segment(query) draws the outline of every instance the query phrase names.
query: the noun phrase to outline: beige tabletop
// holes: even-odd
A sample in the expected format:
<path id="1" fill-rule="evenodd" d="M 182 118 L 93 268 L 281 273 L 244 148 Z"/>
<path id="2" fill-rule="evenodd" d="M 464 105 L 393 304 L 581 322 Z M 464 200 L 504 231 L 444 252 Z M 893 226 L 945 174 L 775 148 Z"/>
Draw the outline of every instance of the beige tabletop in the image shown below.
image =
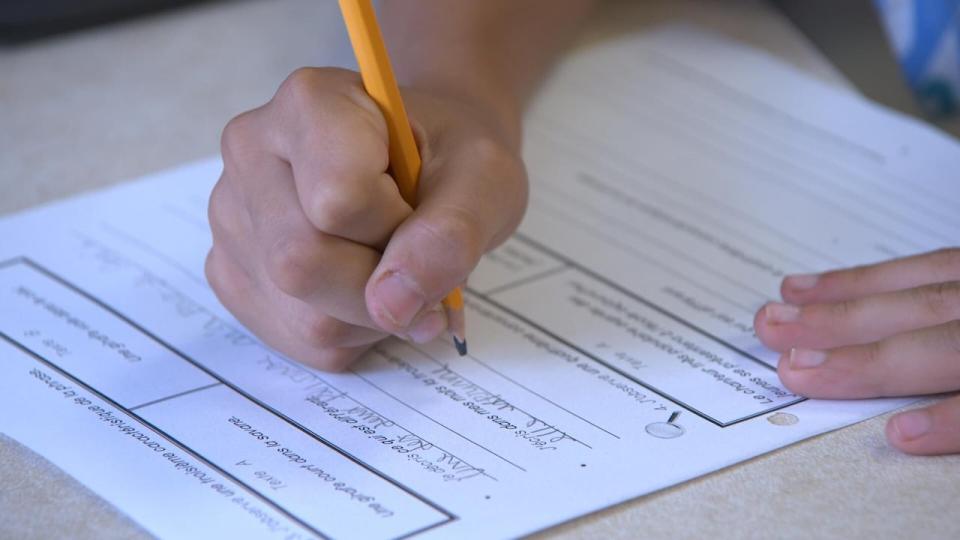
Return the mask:
<path id="1" fill-rule="evenodd" d="M 0 51 L 0 215 L 217 153 L 220 129 L 231 116 L 266 101 L 286 74 L 300 65 L 350 65 L 348 44 L 333 0 L 287 0 L 212 3 Z M 554 528 L 543 535 L 561 538 L 738 538 L 742 537 L 783 538 L 819 537 L 960 538 L 960 457 L 910 458 L 889 447 L 883 437 L 884 416 L 794 445 L 701 478 Z M 0 538 L 136 538 L 147 536 L 117 511 L 41 458 L 10 439 L 0 436 Z M 610 3 L 591 25 L 583 40 L 602 39 L 621 32 L 634 32 L 659 22 L 686 20 L 758 46 L 824 80 L 845 86 L 844 80 L 790 24 L 763 2 L 746 0 L 649 0 Z"/>

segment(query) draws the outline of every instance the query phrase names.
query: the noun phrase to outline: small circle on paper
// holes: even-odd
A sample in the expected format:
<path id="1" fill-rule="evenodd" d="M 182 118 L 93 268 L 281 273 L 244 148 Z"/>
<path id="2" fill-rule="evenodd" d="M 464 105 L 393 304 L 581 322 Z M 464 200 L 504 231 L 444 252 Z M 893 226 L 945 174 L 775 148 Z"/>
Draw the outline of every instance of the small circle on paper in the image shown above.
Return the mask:
<path id="1" fill-rule="evenodd" d="M 774 425 L 781 426 L 787 426 L 796 424 L 799 420 L 797 416 L 789 413 L 778 412 L 767 417 L 768 422 Z"/>
<path id="2" fill-rule="evenodd" d="M 649 434 L 655 437 L 665 439 L 670 439 L 678 437 L 685 433 L 685 429 L 681 426 L 677 424 L 668 422 L 657 422 L 646 425 L 645 431 Z"/>

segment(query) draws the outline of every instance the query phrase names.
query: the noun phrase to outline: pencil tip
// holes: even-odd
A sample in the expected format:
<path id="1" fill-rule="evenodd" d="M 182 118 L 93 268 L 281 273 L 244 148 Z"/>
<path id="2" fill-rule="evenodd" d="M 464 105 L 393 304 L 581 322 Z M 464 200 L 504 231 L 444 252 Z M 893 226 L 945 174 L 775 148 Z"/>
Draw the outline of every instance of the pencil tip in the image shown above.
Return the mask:
<path id="1" fill-rule="evenodd" d="M 465 356 L 467 353 L 467 344 L 466 340 L 460 340 L 457 336 L 453 336 L 453 340 L 456 348 L 460 356 Z"/>

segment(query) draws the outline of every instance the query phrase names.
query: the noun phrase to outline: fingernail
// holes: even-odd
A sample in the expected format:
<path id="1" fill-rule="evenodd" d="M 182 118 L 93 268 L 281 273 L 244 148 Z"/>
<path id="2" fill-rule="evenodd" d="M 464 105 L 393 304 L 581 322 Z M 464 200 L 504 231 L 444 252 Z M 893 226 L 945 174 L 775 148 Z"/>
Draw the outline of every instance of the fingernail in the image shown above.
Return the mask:
<path id="1" fill-rule="evenodd" d="M 785 278 L 788 288 L 796 290 L 806 290 L 811 289 L 817 285 L 820 276 L 817 274 L 798 274 L 788 276 Z"/>
<path id="2" fill-rule="evenodd" d="M 822 364 L 826 358 L 826 353 L 822 351 L 802 349 L 793 348 L 790 352 L 789 363 L 791 369 L 807 369 L 816 367 Z"/>
<path id="3" fill-rule="evenodd" d="M 915 410 L 899 414 L 893 420 L 894 427 L 901 439 L 908 440 L 919 438 L 929 432 L 932 426 L 932 419 L 930 413 L 925 410 Z"/>
<path id="4" fill-rule="evenodd" d="M 797 322 L 800 317 L 800 308 L 792 305 L 774 302 L 770 302 L 765 308 L 765 313 L 768 320 L 775 323 Z"/>
<path id="5" fill-rule="evenodd" d="M 400 274 L 394 272 L 388 274 L 377 283 L 374 290 L 374 296 L 383 308 L 382 312 L 399 329 L 406 329 L 424 306 L 424 296 L 409 279 Z"/>
<path id="6" fill-rule="evenodd" d="M 433 340 L 446 330 L 448 322 L 445 313 L 439 305 L 428 311 L 415 322 L 407 335 L 411 341 L 418 343 L 426 343 Z"/>

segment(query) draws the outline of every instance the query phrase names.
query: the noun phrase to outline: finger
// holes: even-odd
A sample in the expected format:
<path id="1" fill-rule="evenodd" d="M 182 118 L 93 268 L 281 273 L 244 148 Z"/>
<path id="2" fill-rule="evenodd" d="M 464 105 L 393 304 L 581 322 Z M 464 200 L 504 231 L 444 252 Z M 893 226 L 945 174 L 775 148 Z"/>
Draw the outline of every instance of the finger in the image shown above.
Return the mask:
<path id="1" fill-rule="evenodd" d="M 377 327 L 366 310 L 363 294 L 366 282 L 379 258 L 379 253 L 368 247 L 317 231 L 300 210 L 297 193 L 289 164 L 270 152 L 264 151 L 263 134 L 271 124 L 262 118 L 266 111 L 262 108 L 238 116 L 225 128 L 222 146 L 225 164 L 224 177 L 230 179 L 229 186 L 219 198 L 229 202 L 231 192 L 240 203 L 223 204 L 224 221 L 236 220 L 236 213 L 245 216 L 246 228 L 234 224 L 233 229 L 244 228 L 241 232 L 224 230 L 224 236 L 231 238 L 219 243 L 234 255 L 235 264 L 248 266 L 258 282 L 273 284 L 279 292 L 312 305 L 315 311 L 358 326 Z M 418 342 L 430 341 L 446 328 L 446 316 L 432 309 L 417 317 L 403 336 Z M 267 297 L 274 300 L 271 292 Z"/>
<path id="2" fill-rule="evenodd" d="M 263 280 L 269 280 L 283 293 L 311 304 L 318 311 L 354 325 L 370 327 L 376 326 L 367 311 L 363 296 L 367 279 L 375 268 L 380 256 L 376 250 L 317 230 L 300 210 L 298 197 L 289 165 L 278 157 L 263 152 L 254 160 L 248 160 L 243 166 L 243 172 L 234 174 L 231 178 L 243 204 L 242 212 L 249 218 L 249 230 L 240 242 L 235 240 L 232 252 L 241 265 L 255 264 L 254 273 Z"/>
<path id="3" fill-rule="evenodd" d="M 280 291 L 271 288 L 269 282 L 255 281 L 228 255 L 214 247 L 208 256 L 206 270 L 208 277 L 225 306 L 243 322 L 277 338 L 270 341 L 279 342 L 281 338 L 303 343 L 311 349 L 350 348 L 371 344 L 384 338 L 387 334 L 374 329 L 348 324 L 318 312 L 307 304 L 285 295 Z"/>
<path id="4" fill-rule="evenodd" d="M 245 326 L 270 346 L 287 356 L 317 368 L 329 371 L 340 371 L 370 346 L 383 338 L 385 334 L 366 328 L 350 325 L 311 311 L 307 306 L 294 300 L 266 292 L 224 252 L 214 247 L 208 256 L 206 264 L 206 274 L 219 300 Z"/>
<path id="5" fill-rule="evenodd" d="M 901 450 L 910 454 L 929 455 L 960 453 L 960 395 L 926 407 L 896 414 L 887 422 L 886 435 L 891 444 Z"/>
<path id="6" fill-rule="evenodd" d="M 352 347 L 371 343 L 383 338 L 386 334 L 372 329 L 342 323 L 338 326 L 334 319 L 311 313 L 311 307 L 286 294 L 267 279 L 265 273 L 257 271 L 260 266 L 252 263 L 255 258 L 249 256 L 250 250 L 242 241 L 253 238 L 253 225 L 249 214 L 239 201 L 233 185 L 223 176 L 211 194 L 208 212 L 215 243 L 208 258 L 207 268 L 210 281 L 218 295 L 222 296 L 231 311 L 247 314 L 243 318 L 250 326 L 265 329 L 279 323 L 285 333 L 291 333 L 305 343 L 316 346 Z M 276 317 L 276 313 L 293 314 L 287 317 Z M 261 315 L 268 318 L 261 322 Z M 276 338 L 271 344 L 278 345 Z M 262 309 L 269 305 L 272 309 Z"/>
<path id="7" fill-rule="evenodd" d="M 433 170 L 424 170 L 419 204 L 415 212 L 395 231 L 366 289 L 366 300 L 369 313 L 381 327 L 393 332 L 402 331 L 428 307 L 437 304 L 453 289 L 466 280 L 484 252 L 503 240 L 516 225 L 526 204 L 526 186 L 522 164 L 508 152 L 493 143 L 478 143 L 458 155 L 447 155 L 445 165 Z"/>
<path id="8" fill-rule="evenodd" d="M 385 121 L 377 106 L 364 92 L 360 78 L 355 72 L 339 69 L 302 69 L 295 72 L 284 82 L 270 106 L 271 113 L 281 117 L 280 124 L 294 126 L 291 130 L 275 131 L 275 146 L 280 156 L 291 163 L 297 191 L 304 213 L 312 224 L 321 231 L 366 245 L 382 248 L 395 228 L 412 212 L 411 206 L 404 202 L 394 181 L 386 172 L 388 165 L 388 134 Z"/>
<path id="9" fill-rule="evenodd" d="M 353 325 L 382 330 L 369 314 L 364 297 L 367 281 L 380 259 L 380 253 L 366 246 L 318 231 L 311 226 L 302 213 L 289 210 L 296 196 L 290 182 L 278 181 L 275 185 L 261 193 L 252 201 L 249 210 L 262 255 L 256 259 L 262 261 L 270 283 L 278 289 L 277 294 L 293 297 L 290 301 L 302 301 L 316 311 Z M 435 308 L 421 312 L 407 328 L 391 332 L 419 343 L 431 341 L 445 330 L 447 324 L 446 315 Z"/>
<path id="10" fill-rule="evenodd" d="M 941 325 L 901 334 L 870 344 L 845 347 L 824 351 L 805 349 L 793 349 L 781 357 L 778 367 L 778 372 L 783 383 L 794 392 L 808 397 L 834 399 L 852 399 L 937 393 L 960 389 L 960 321 L 953 321 Z"/>
<path id="11" fill-rule="evenodd" d="M 960 280 L 960 248 L 950 248 L 874 264 L 827 272 L 822 274 L 813 274 L 789 276 L 782 281 L 781 292 L 783 299 L 788 303 L 800 305 L 804 304 L 842 301 L 867 295 L 898 290 L 936 283 Z"/>
<path id="12" fill-rule="evenodd" d="M 215 185 L 208 201 L 208 221 L 210 226 L 214 248 L 227 254 L 236 254 L 229 257 L 238 268 L 244 272 L 248 279 L 253 279 L 255 265 L 252 258 L 241 256 L 249 249 L 244 247 L 243 242 L 251 237 L 252 224 L 249 215 L 235 187 L 225 172 Z"/>
<path id="13" fill-rule="evenodd" d="M 757 313 L 755 328 L 761 341 L 772 349 L 782 351 L 795 347 L 822 349 L 873 342 L 903 332 L 940 324 L 960 318 L 960 281 L 928 285 L 831 303 L 820 303 L 797 306 L 775 303 L 768 304 Z"/>
<path id="14" fill-rule="evenodd" d="M 250 222 L 236 191 L 226 176 L 223 173 L 214 187 L 208 200 L 208 221 L 215 241 L 221 239 L 225 241 L 243 237 L 250 228 Z"/>

